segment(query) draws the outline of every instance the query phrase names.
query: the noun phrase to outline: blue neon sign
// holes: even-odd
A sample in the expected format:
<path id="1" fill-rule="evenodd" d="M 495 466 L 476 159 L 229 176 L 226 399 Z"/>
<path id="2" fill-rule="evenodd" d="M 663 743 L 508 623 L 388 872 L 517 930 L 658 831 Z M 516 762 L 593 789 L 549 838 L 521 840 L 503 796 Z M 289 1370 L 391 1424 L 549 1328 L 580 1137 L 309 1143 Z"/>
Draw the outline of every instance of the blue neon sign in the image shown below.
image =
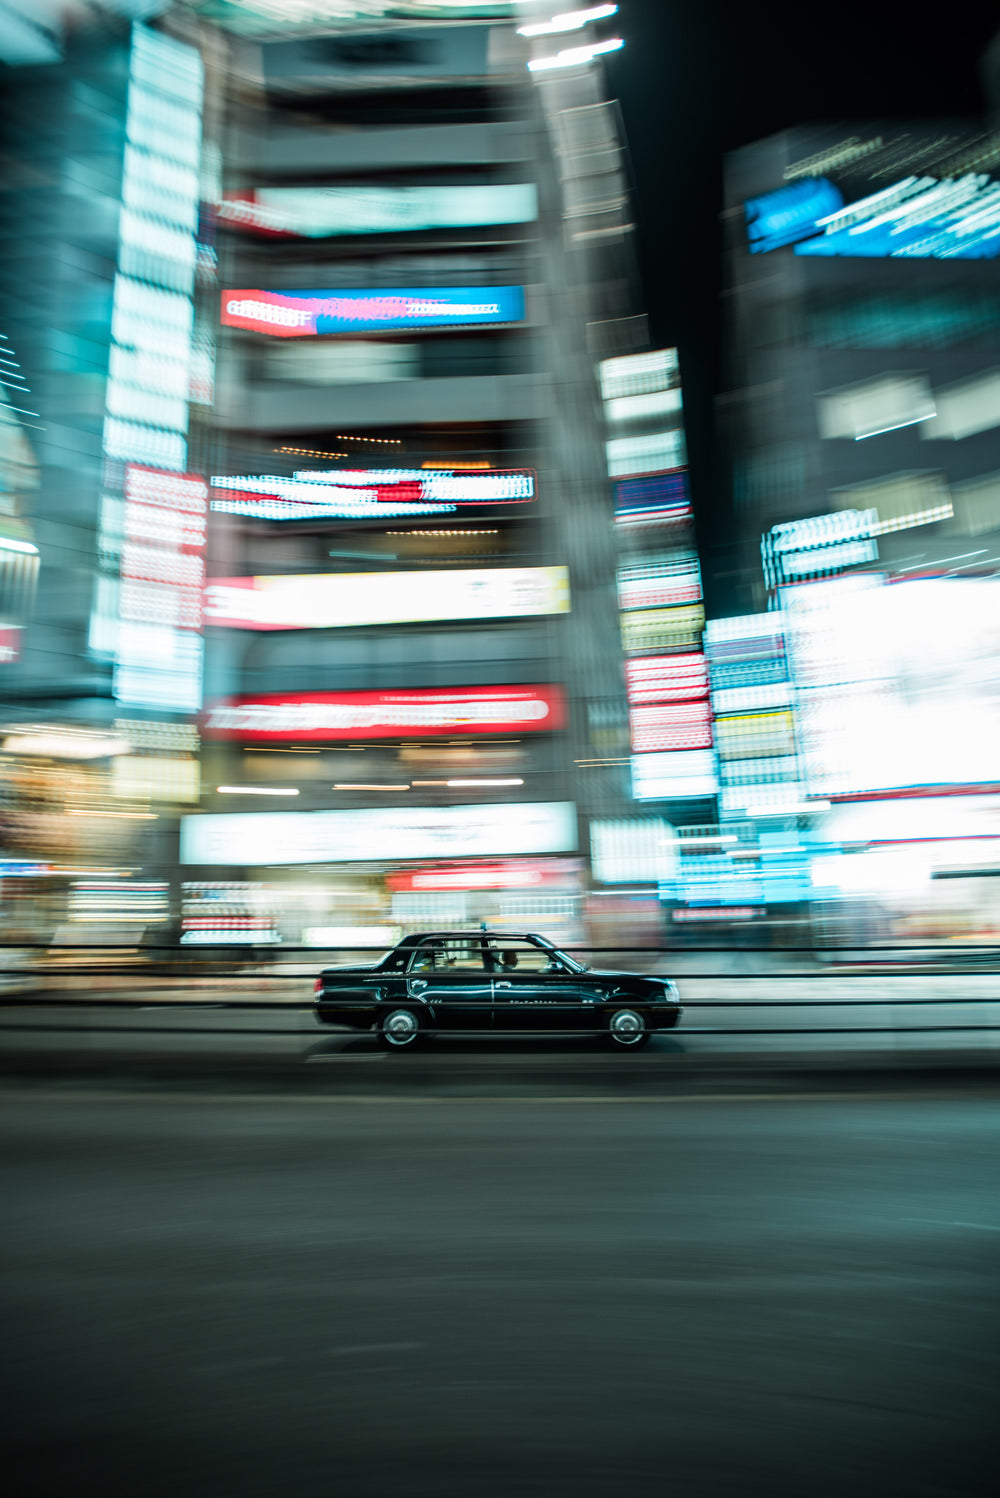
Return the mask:
<path id="1" fill-rule="evenodd" d="M 525 300 L 523 286 L 493 287 L 436 287 L 369 290 L 311 290 L 307 291 L 229 290 L 222 292 L 222 324 L 285 337 L 517 323 L 525 319 Z"/>
<path id="2" fill-rule="evenodd" d="M 833 182 L 824 178 L 809 178 L 745 202 L 744 208 L 750 253 L 761 253 L 794 243 L 818 232 L 817 221 L 839 210 L 843 204 L 842 194 Z"/>

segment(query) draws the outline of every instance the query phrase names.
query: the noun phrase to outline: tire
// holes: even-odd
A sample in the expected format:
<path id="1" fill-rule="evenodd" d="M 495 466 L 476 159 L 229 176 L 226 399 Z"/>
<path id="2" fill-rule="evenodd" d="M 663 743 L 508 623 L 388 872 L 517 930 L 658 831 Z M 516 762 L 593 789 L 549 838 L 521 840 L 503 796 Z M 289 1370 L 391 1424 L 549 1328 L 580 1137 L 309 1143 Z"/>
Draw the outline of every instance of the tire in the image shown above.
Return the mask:
<path id="1" fill-rule="evenodd" d="M 610 1014 L 607 1020 L 607 1043 L 614 1050 L 641 1050 L 648 1042 L 650 1034 L 645 1017 L 639 1010 L 631 1008 L 621 1008 Z"/>
<path id="2" fill-rule="evenodd" d="M 411 1009 L 404 1007 L 397 1007 L 386 1011 L 379 1019 L 378 1032 L 379 1044 L 386 1049 L 396 1051 L 404 1049 L 415 1049 L 421 1038 L 421 1023 L 418 1015 Z"/>

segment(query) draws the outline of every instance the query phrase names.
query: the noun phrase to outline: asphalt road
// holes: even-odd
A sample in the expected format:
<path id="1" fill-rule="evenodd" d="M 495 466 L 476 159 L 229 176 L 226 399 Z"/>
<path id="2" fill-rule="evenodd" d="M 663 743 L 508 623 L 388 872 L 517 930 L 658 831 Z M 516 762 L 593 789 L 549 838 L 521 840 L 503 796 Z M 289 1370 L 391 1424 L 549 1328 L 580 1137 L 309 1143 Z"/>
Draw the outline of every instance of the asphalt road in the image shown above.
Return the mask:
<path id="1" fill-rule="evenodd" d="M 366 1097 L 257 1088 L 222 1091 L 7 1083 L 0 1091 L 0 1198 L 6 1209 L 3 1253 L 4 1477 L 18 1498 L 86 1493 L 274 1498 L 647 1498 L 802 1498 L 970 1498 L 995 1491 L 1000 1354 L 1000 1115 L 996 1085 L 853 1095 L 608 1096 L 597 1081 L 573 1099 L 540 1079 L 531 1096 L 498 1096 L 487 1077 L 473 1096 L 397 1095 L 372 1073 Z"/>

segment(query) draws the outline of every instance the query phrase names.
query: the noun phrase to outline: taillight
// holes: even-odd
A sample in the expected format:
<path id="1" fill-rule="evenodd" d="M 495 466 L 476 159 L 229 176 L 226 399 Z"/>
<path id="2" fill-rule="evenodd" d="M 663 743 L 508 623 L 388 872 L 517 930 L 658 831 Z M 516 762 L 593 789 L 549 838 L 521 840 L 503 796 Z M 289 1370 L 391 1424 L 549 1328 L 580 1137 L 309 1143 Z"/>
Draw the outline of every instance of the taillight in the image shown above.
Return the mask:
<path id="1" fill-rule="evenodd" d="M 322 977 L 315 979 L 313 992 L 316 999 L 323 994 L 324 988 Z"/>

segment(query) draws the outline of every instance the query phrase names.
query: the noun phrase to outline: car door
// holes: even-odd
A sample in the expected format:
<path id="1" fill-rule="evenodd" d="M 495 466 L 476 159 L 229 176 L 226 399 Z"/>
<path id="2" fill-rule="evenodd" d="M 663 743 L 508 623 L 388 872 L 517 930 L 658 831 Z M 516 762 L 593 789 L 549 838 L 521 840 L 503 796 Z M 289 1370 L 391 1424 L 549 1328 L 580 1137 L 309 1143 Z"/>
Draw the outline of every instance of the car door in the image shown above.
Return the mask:
<path id="1" fill-rule="evenodd" d="M 408 997 L 431 1009 L 433 1028 L 441 1030 L 485 1030 L 492 1026 L 492 980 L 488 965 L 486 943 L 477 937 L 463 938 L 440 938 L 418 950 L 411 963 L 407 976 Z"/>
<path id="2" fill-rule="evenodd" d="M 514 940 L 493 942 L 494 982 L 494 1029 L 538 1033 L 578 1029 L 594 1021 L 585 1009 L 579 979 L 554 958 L 550 952 L 529 942 Z"/>

